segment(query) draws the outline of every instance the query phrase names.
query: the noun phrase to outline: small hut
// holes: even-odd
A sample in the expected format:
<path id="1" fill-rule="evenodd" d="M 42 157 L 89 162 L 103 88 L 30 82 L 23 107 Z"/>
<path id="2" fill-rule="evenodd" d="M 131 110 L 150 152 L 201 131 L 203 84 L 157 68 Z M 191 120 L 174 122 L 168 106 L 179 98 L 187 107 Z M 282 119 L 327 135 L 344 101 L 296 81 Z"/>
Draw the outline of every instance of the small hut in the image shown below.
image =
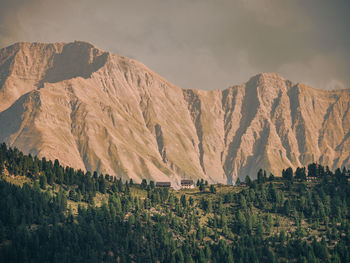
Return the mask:
<path id="1" fill-rule="evenodd" d="M 171 182 L 156 182 L 156 187 L 166 188 L 170 188 L 171 186 Z"/>
<path id="2" fill-rule="evenodd" d="M 193 180 L 189 180 L 183 179 L 185 180 L 181 180 L 181 188 L 186 189 L 194 188 L 194 184 Z"/>

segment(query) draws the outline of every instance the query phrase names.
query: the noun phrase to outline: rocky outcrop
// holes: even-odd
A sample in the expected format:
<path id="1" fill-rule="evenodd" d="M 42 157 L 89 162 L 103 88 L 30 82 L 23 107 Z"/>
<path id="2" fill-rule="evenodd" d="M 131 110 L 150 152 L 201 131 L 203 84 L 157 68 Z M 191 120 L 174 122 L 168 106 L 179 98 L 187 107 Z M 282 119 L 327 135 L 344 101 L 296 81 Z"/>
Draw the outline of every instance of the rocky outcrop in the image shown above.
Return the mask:
<path id="1" fill-rule="evenodd" d="M 95 170 L 138 182 L 143 178 L 159 181 L 172 181 L 176 186 L 182 178 L 203 178 L 211 182 L 232 183 L 237 177 L 254 176 L 260 167 L 278 175 L 286 167 L 304 166 L 311 162 L 318 162 L 331 168 L 345 166 L 349 168 L 350 156 L 350 90 L 326 91 L 314 89 L 301 84 L 295 84 L 274 73 L 265 73 L 254 76 L 246 83 L 223 90 L 204 91 L 198 90 L 183 90 L 173 85 L 137 61 L 102 51 L 87 43 L 76 42 L 64 44 L 19 43 L 0 50 L 0 140 L 23 151 L 53 160 L 57 158 L 63 164 L 87 170 Z"/>
<path id="2" fill-rule="evenodd" d="M 203 140 L 203 129 L 201 121 L 201 100 L 200 100 L 198 95 L 192 90 L 184 90 L 183 93 L 184 93 L 184 97 L 186 101 L 188 104 L 188 109 L 190 113 L 192 121 L 196 129 L 197 138 L 199 142 L 198 145 L 199 161 L 203 172 L 205 175 L 205 167 L 203 157 L 204 159 Z"/>

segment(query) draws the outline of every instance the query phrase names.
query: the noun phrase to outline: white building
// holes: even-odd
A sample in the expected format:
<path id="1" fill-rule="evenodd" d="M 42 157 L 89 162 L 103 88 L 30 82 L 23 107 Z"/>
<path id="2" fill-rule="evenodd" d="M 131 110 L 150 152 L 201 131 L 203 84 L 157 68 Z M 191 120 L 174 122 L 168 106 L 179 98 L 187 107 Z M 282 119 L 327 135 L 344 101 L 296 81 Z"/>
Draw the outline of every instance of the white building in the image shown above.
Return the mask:
<path id="1" fill-rule="evenodd" d="M 187 180 L 183 179 L 185 180 L 181 180 L 181 188 L 185 189 L 189 189 L 194 188 L 194 184 L 193 180 Z"/>

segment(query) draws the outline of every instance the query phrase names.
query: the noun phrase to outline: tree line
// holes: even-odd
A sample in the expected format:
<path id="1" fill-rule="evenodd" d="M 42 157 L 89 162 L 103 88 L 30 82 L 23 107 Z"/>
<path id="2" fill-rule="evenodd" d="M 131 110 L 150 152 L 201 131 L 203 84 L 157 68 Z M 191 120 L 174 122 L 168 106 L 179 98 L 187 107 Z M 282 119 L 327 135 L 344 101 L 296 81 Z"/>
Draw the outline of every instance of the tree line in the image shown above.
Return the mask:
<path id="1" fill-rule="evenodd" d="M 334 173 L 328 169 L 316 164 L 309 165 L 294 172 L 291 168 L 284 170 L 281 177 L 267 176 L 263 170 L 258 171 L 257 179 L 245 178 L 246 186 L 238 187 L 223 187 L 211 185 L 203 181 L 198 181 L 198 189 L 178 192 L 168 189 L 156 188 L 154 183 L 143 180 L 141 184 L 135 184 L 132 180 L 124 181 L 110 176 L 76 170 L 60 165 L 58 161 L 53 162 L 26 155 L 15 149 L 8 148 L 3 143 L 0 147 L 0 262 L 215 262 L 350 262 L 350 225 L 349 221 L 350 189 L 347 169 L 337 169 Z M 22 185 L 15 185 L 8 181 L 6 172 L 15 177 L 24 176 L 29 179 Z M 101 205 L 95 203 L 97 193 L 105 198 Z M 319 178 L 311 183 L 305 182 L 307 176 Z M 77 209 L 75 213 L 69 204 L 76 204 Z"/>

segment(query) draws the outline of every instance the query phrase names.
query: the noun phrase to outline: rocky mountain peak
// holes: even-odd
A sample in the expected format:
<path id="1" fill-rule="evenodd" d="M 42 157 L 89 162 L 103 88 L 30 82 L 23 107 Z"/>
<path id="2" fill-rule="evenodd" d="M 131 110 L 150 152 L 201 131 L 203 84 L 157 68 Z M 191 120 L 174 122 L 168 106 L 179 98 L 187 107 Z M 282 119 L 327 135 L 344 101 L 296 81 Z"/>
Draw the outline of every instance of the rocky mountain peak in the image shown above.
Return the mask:
<path id="1" fill-rule="evenodd" d="M 45 83 L 54 83 L 79 77 L 88 78 L 95 72 L 101 68 L 106 64 L 110 54 L 99 49 L 88 43 L 79 41 L 69 43 L 52 43 L 54 44 L 20 42 L 6 48 L 0 49 L 0 85 L 2 92 L 0 95 L 0 109 L 4 110 L 14 102 L 18 97 L 30 91 L 42 88 Z"/>
<path id="2" fill-rule="evenodd" d="M 170 181 L 177 186 L 182 178 L 205 179 L 211 182 L 233 183 L 238 176 L 242 179 L 247 175 L 255 177 L 258 169 L 262 168 L 277 175 L 285 168 L 303 166 L 316 161 L 332 169 L 341 166 L 349 167 L 350 151 L 350 90 L 326 92 L 301 85 L 296 85 L 275 73 L 262 73 L 253 77 L 245 83 L 228 89 L 215 91 L 183 90 L 173 85 L 137 61 L 105 52 L 88 43 L 77 41 L 72 43 L 19 43 L 0 50 L 0 140 L 27 153 L 35 154 L 53 160 L 57 158 L 62 164 L 86 170 L 95 170 L 125 179 L 131 178 L 138 183 L 144 178 L 159 181 Z"/>

